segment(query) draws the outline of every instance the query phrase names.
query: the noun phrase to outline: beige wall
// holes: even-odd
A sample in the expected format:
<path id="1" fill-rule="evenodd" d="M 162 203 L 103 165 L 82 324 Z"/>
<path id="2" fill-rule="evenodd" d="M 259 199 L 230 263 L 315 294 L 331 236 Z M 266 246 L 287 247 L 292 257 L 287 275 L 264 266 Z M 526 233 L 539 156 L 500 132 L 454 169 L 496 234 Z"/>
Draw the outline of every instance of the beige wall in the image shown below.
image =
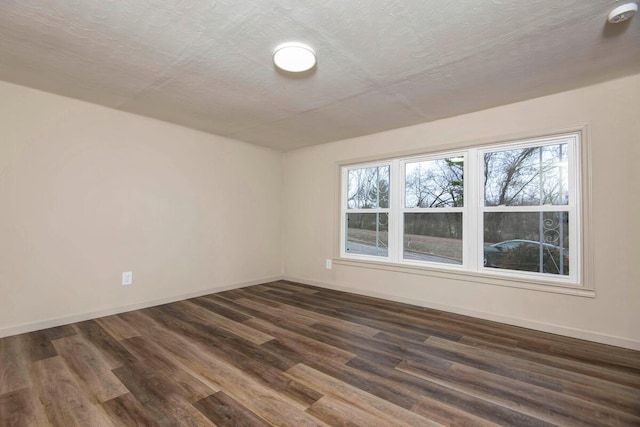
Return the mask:
<path id="1" fill-rule="evenodd" d="M 281 239 L 282 153 L 152 120 L 6 83 L 0 82 L 0 336 L 111 312 L 281 276 Z M 134 284 L 126 288 L 120 285 L 122 271 L 133 271 Z"/>
<path id="2" fill-rule="evenodd" d="M 539 329 L 640 349 L 640 229 L 638 217 L 640 209 L 640 76 L 638 75 L 582 89 L 420 125 L 285 153 L 284 187 L 285 191 L 285 240 L 284 263 L 286 276 L 301 281 L 440 308 Z M 586 125 L 591 148 L 592 181 L 593 280 L 596 291 L 596 298 L 581 297 L 457 280 L 339 265 L 330 270 L 325 269 L 325 259 L 339 256 L 335 249 L 337 236 L 336 193 L 340 190 L 335 171 L 337 162 L 369 156 L 383 156 L 400 151 L 479 141 L 500 141 L 515 135 L 532 136 Z"/>
<path id="3" fill-rule="evenodd" d="M 640 349 L 640 274 L 638 268 L 640 235 L 637 217 L 640 210 L 640 75 L 591 87 L 426 124 L 285 153 L 281 153 L 74 100 L 0 82 L 0 336 L 280 277 L 284 263 L 286 276 L 301 281 L 430 306 L 584 338 Z M 592 163 L 593 268 L 596 298 L 577 297 L 441 278 L 339 265 L 328 271 L 324 260 L 336 256 L 336 165 L 339 161 L 458 143 L 501 140 L 514 135 L 529 136 L 587 124 Z M 120 286 L 121 271 L 134 271 L 134 285 Z"/>

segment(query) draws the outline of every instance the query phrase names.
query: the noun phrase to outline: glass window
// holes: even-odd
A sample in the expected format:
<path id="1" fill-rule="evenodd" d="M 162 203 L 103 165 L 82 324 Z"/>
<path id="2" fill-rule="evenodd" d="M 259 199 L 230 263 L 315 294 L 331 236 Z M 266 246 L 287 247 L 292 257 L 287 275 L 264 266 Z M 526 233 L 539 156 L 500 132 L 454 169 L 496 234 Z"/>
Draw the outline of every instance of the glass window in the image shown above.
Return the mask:
<path id="1" fill-rule="evenodd" d="M 350 255 L 377 257 L 388 257 L 389 253 L 388 245 L 390 190 L 390 165 L 373 165 L 371 166 L 349 168 L 344 175 L 346 182 L 346 191 L 345 210 L 343 217 L 345 233 L 344 238 L 344 253 Z"/>
<path id="2" fill-rule="evenodd" d="M 353 169 L 348 171 L 348 192 L 347 205 L 349 209 L 364 209 L 389 208 L 389 166 L 381 166 Z"/>
<path id="3" fill-rule="evenodd" d="M 510 142 L 437 154 L 387 160 L 374 164 L 346 166 L 342 171 L 341 256 L 457 270 L 522 278 L 527 277 L 564 284 L 580 284 L 579 235 L 581 217 L 579 207 L 579 133 L 523 141 Z"/>
<path id="4" fill-rule="evenodd" d="M 484 226 L 483 251 L 483 267 L 533 272 L 546 274 L 568 276 L 570 260 L 569 252 L 570 246 L 569 231 L 572 225 L 570 219 L 572 198 L 570 194 L 569 171 L 569 141 L 562 140 L 552 143 L 545 141 L 506 150 L 487 150 L 483 152 L 484 204 L 483 222 Z"/>
<path id="5" fill-rule="evenodd" d="M 388 213 L 349 213 L 346 218 L 347 224 L 346 253 L 379 256 L 388 256 Z"/>
<path id="6" fill-rule="evenodd" d="M 405 168 L 405 208 L 413 208 L 456 207 L 463 207 L 463 180 L 464 158 L 452 158 L 407 162 Z"/>
<path id="7" fill-rule="evenodd" d="M 403 259 L 408 260 L 435 262 L 461 265 L 463 248 L 462 231 L 462 213 L 450 213 L 404 213 Z"/>
<path id="8" fill-rule="evenodd" d="M 462 265 L 463 261 L 464 161 L 464 155 L 438 158 L 426 158 L 404 161 L 404 192 L 402 250 L 402 260 L 417 261 Z"/>
<path id="9" fill-rule="evenodd" d="M 568 205 L 569 197 L 567 161 L 567 142 L 553 145 L 526 147 L 502 151 L 493 151 L 484 153 L 484 206 L 522 206 L 545 205 Z"/>
<path id="10" fill-rule="evenodd" d="M 483 266 L 485 267 L 565 275 L 569 275 L 569 221 L 567 212 L 542 212 L 490 212 L 484 214 L 484 228 L 485 244 L 483 250 Z"/>

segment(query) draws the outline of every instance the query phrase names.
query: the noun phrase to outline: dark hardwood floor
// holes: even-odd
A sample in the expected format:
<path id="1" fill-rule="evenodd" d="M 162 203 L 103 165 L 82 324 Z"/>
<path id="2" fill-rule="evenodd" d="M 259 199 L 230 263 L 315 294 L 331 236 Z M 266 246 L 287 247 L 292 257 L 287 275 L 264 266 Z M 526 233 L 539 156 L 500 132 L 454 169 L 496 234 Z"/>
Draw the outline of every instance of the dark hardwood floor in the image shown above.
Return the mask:
<path id="1" fill-rule="evenodd" d="M 413 306 L 287 282 L 275 282 L 108 317 L 0 339 L 0 426 L 295 426 L 429 426 L 433 425 L 594 426 L 640 425 L 640 352 L 602 345 Z"/>

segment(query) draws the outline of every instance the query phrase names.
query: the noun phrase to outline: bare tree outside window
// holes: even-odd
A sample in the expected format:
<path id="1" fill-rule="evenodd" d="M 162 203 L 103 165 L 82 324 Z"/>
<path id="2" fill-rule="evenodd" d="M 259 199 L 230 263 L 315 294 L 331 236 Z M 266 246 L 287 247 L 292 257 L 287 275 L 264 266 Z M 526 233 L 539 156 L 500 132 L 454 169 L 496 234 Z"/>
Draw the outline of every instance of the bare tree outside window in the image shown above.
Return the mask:
<path id="1" fill-rule="evenodd" d="M 438 159 L 411 163 L 407 163 L 405 178 L 405 207 L 410 208 L 415 207 L 420 208 L 443 207 L 463 207 L 463 178 L 464 166 L 462 161 L 453 162 L 449 159 Z"/>
<path id="2" fill-rule="evenodd" d="M 568 201 L 567 166 L 566 160 L 567 143 L 547 146 L 522 148 L 513 150 L 492 152 L 484 154 L 484 195 L 484 206 L 522 206 L 545 205 L 566 205 Z"/>
<path id="3" fill-rule="evenodd" d="M 348 190 L 347 205 L 349 209 L 362 209 L 389 208 L 389 166 L 382 167 L 371 167 L 367 168 L 353 169 L 348 172 Z"/>

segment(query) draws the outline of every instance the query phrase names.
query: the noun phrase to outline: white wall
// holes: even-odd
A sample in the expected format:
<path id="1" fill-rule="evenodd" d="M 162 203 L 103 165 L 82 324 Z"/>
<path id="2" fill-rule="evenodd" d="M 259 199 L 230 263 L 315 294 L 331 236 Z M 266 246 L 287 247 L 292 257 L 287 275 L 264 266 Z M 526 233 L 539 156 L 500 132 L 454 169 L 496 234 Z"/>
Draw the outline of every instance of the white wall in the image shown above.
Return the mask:
<path id="1" fill-rule="evenodd" d="M 285 153 L 284 187 L 285 249 L 284 255 L 285 275 L 294 280 L 399 300 L 597 341 L 640 349 L 640 219 L 640 74 L 577 90 L 420 125 Z M 500 141 L 515 135 L 532 136 L 586 124 L 591 147 L 592 173 L 593 277 L 597 297 L 589 298 L 449 279 L 339 265 L 330 270 L 325 269 L 325 259 L 339 256 L 336 250 L 337 193 L 340 186 L 335 172 L 337 162 L 369 156 L 383 156 L 403 151 L 452 144 L 479 141 Z"/>
<path id="2" fill-rule="evenodd" d="M 184 297 L 266 280 L 281 276 L 282 256 L 281 200 L 282 194 L 282 156 L 279 152 L 183 128 L 174 125 L 2 82 L 0 82 L 0 336 Z M 122 271 L 133 271 L 134 284 L 126 288 L 120 285 Z"/>

